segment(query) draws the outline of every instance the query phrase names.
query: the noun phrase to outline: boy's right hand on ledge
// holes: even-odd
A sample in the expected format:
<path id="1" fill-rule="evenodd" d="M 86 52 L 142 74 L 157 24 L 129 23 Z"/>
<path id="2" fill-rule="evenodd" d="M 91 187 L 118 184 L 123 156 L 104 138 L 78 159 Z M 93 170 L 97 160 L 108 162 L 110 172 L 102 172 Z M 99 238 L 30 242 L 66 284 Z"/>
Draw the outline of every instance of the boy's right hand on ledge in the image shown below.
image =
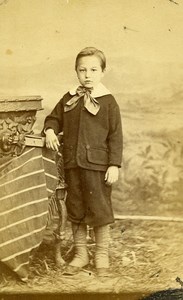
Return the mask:
<path id="1" fill-rule="evenodd" d="M 57 151 L 60 149 L 58 148 L 60 144 L 59 145 L 59 141 L 53 129 L 50 128 L 45 131 L 46 139 L 46 147 L 49 149 L 53 149 L 51 150 Z"/>

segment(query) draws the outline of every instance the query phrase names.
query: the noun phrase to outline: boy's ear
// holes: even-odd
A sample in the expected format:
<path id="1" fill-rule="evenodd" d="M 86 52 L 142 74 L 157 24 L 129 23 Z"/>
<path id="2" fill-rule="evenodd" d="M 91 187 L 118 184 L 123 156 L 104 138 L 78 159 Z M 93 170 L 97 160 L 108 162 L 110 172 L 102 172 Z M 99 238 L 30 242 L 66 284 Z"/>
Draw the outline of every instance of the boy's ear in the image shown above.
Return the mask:
<path id="1" fill-rule="evenodd" d="M 102 78 L 105 74 L 106 70 L 105 68 L 102 72 Z"/>

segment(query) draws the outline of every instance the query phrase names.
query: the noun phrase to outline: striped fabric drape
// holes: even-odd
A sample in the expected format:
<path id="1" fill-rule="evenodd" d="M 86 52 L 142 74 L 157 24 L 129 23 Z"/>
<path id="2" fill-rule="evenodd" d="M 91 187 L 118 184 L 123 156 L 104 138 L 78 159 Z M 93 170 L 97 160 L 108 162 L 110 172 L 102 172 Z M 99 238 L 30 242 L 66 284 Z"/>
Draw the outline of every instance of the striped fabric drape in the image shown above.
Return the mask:
<path id="1" fill-rule="evenodd" d="M 45 148 L 38 148 L 26 147 L 24 152 L 20 157 L 11 158 L 0 166 L 0 261 L 6 264 L 9 268 L 17 273 L 22 280 L 26 280 L 28 275 L 29 261 L 29 257 L 31 250 L 37 248 L 42 241 L 48 218 L 48 211 L 52 212 L 55 208 L 54 197 L 49 197 L 53 194 L 57 184 L 57 173 L 53 153 Z M 52 203 L 49 203 L 49 199 L 53 199 Z"/>

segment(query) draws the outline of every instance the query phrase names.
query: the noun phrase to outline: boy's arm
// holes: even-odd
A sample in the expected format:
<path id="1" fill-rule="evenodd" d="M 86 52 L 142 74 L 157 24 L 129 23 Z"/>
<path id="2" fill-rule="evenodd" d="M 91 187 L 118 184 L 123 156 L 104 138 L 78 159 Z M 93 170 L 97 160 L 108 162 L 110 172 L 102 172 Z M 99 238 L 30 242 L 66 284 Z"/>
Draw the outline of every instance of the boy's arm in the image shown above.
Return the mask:
<path id="1" fill-rule="evenodd" d="M 122 125 L 120 111 L 119 107 L 115 99 L 112 100 L 114 100 L 111 104 L 110 110 L 109 113 L 109 132 L 108 137 L 109 157 L 109 166 L 114 166 L 121 167 L 122 159 L 123 144 Z"/>
<path id="2" fill-rule="evenodd" d="M 58 151 L 59 147 L 59 141 L 57 137 L 57 134 L 62 131 L 63 125 L 63 111 L 62 98 L 57 104 L 50 114 L 45 118 L 44 127 L 42 133 L 42 134 L 46 136 L 46 147 L 50 149 Z"/>
<path id="3" fill-rule="evenodd" d="M 60 132 L 62 131 L 63 125 L 63 109 L 62 98 L 56 105 L 50 114 L 45 118 L 43 132 L 45 133 L 47 129 L 53 129 L 53 130 L 56 135 Z"/>
<path id="4" fill-rule="evenodd" d="M 122 159 L 123 143 L 122 126 L 121 121 L 121 117 L 119 107 L 117 103 L 114 98 L 114 100 L 110 108 L 109 119 L 109 124 L 110 128 L 108 137 L 109 157 L 109 166 L 105 174 L 105 178 L 106 184 L 110 185 L 114 183 L 118 180 L 119 176 L 119 169 L 121 166 Z"/>

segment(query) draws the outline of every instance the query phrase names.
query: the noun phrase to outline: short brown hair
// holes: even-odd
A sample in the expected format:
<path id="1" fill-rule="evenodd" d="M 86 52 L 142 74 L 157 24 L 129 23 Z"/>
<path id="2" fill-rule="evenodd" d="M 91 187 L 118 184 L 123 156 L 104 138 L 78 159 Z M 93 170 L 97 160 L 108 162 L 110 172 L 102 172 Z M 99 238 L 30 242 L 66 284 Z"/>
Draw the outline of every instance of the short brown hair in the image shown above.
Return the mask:
<path id="1" fill-rule="evenodd" d="M 90 56 L 95 56 L 99 58 L 100 59 L 102 71 L 104 71 L 106 67 L 106 58 L 103 52 L 94 47 L 87 47 L 83 49 L 78 53 L 78 54 L 76 58 L 75 65 L 75 71 L 77 68 L 78 62 L 81 57 Z"/>

